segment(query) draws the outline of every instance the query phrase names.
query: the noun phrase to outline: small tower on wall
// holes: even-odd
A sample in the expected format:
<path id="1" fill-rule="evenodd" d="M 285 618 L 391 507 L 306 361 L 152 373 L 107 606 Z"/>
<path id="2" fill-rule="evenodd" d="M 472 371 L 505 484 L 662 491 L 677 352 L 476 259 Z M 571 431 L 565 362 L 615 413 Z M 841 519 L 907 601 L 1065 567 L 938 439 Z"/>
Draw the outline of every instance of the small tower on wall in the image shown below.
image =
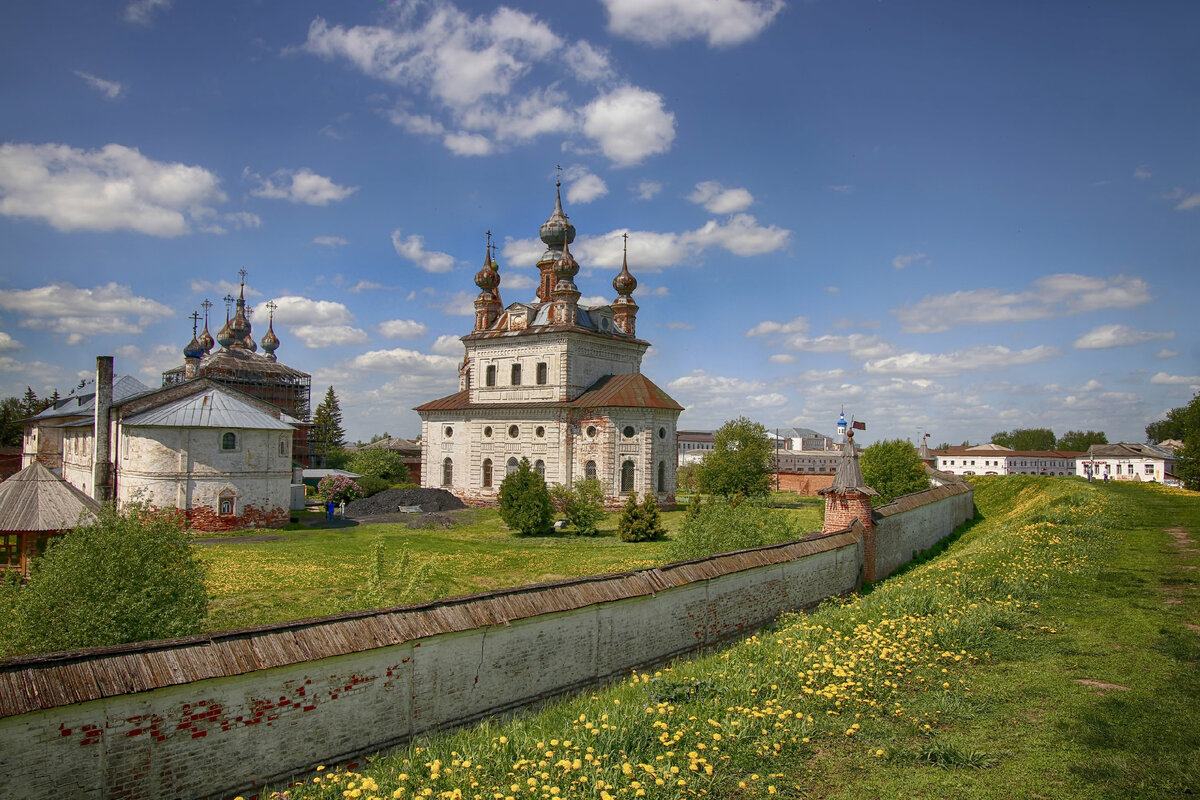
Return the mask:
<path id="1" fill-rule="evenodd" d="M 492 326 L 501 313 L 502 305 L 498 289 L 500 282 L 500 278 L 497 265 L 492 254 L 491 233 L 487 232 L 488 239 L 486 248 L 484 265 L 475 276 L 475 282 L 481 291 L 474 304 L 475 310 L 475 325 L 473 331 L 478 332 L 486 330 Z"/>
<path id="2" fill-rule="evenodd" d="M 636 336 L 636 315 L 639 307 L 633 299 L 632 294 L 637 286 L 637 281 L 629 271 L 627 260 L 627 247 L 628 233 L 622 235 L 625 241 L 624 245 L 622 269 L 612 282 L 618 296 L 612 304 L 614 312 L 614 323 L 619 330 L 630 336 Z"/>
<path id="3" fill-rule="evenodd" d="M 864 579 L 873 581 L 875 577 L 875 528 L 872 516 L 872 497 L 879 496 L 877 491 L 865 485 L 858 459 L 858 454 L 851 429 L 847 431 L 847 438 L 843 447 L 832 486 L 818 492 L 826 498 L 823 534 L 848 528 L 857 520 L 863 526 L 864 570 Z"/>

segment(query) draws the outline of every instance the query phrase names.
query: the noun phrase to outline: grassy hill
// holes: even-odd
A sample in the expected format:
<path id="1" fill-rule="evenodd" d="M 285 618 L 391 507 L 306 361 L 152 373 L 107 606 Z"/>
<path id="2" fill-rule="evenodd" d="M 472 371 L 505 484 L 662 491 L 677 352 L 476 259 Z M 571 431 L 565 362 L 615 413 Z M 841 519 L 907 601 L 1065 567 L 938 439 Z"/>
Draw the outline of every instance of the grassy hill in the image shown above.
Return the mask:
<path id="1" fill-rule="evenodd" d="M 288 790 L 292 798 L 461 797 L 495 800 L 560 797 L 629 798 L 738 797 L 848 798 L 901 797 L 1175 798 L 1200 793 L 1200 639 L 1196 568 L 1200 563 L 1200 494 L 1136 484 L 1089 484 L 1075 480 L 1012 476 L 976 479 L 978 517 L 940 557 L 879 584 L 866 596 L 828 602 L 814 614 L 785 617 L 774 627 L 709 657 L 642 674 L 602 691 L 549 705 L 535 714 L 422 739 L 360 767 L 321 771 Z"/>

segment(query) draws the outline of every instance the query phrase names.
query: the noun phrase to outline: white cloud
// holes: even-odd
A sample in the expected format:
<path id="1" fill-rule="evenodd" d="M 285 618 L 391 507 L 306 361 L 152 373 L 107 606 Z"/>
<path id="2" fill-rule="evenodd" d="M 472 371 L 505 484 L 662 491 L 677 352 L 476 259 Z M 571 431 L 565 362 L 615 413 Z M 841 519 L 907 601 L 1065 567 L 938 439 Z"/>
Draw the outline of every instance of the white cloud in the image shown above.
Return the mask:
<path id="1" fill-rule="evenodd" d="M 649 180 L 641 180 L 636 187 L 635 192 L 639 199 L 644 200 L 648 200 L 652 199 L 662 191 L 663 186 L 660 182 Z"/>
<path id="2" fill-rule="evenodd" d="M 416 338 L 426 335 L 429 327 L 423 323 L 412 320 L 395 319 L 382 322 L 378 325 L 379 333 L 388 338 Z"/>
<path id="3" fill-rule="evenodd" d="M 312 349 L 321 349 L 333 346 L 357 345 L 366 343 L 368 339 L 366 332 L 361 329 L 346 325 L 332 325 L 300 324 L 290 326 L 291 333 L 301 339 L 305 347 Z"/>
<path id="4" fill-rule="evenodd" d="M 658 286 L 647 290 L 645 294 L 652 296 L 659 296 L 663 297 L 670 296 L 671 292 L 669 286 Z"/>
<path id="5" fill-rule="evenodd" d="M 1200 192 L 1187 195 L 1182 198 L 1179 203 L 1175 206 L 1175 210 L 1185 211 L 1194 209 L 1200 207 Z"/>
<path id="6" fill-rule="evenodd" d="M 773 225 L 765 227 L 758 225 L 757 220 L 751 214 L 735 214 L 724 224 L 711 220 L 698 230 L 684 235 L 684 239 L 694 243 L 697 248 L 702 249 L 709 246 L 718 246 L 736 255 L 745 256 L 759 255 L 779 250 L 786 246 L 791 232 Z"/>
<path id="7" fill-rule="evenodd" d="M 1150 379 L 1150 383 L 1156 385 L 1177 385 L 1200 386 L 1200 375 L 1186 376 L 1173 375 L 1165 372 L 1158 372 Z"/>
<path id="8" fill-rule="evenodd" d="M 1149 287 L 1143 279 L 1121 275 L 1103 278 L 1073 274 L 1053 274 L 1037 279 L 1031 288 L 1017 293 L 988 288 L 928 296 L 914 304 L 892 310 L 902 324 L 902 331 L 913 333 L 936 333 L 973 323 L 1015 323 L 1113 308 L 1132 308 L 1150 301 Z"/>
<path id="9" fill-rule="evenodd" d="M 1136 168 L 1133 173 L 1133 178 L 1140 180 L 1144 180 L 1152 177 L 1153 173 L 1144 164 Z"/>
<path id="10" fill-rule="evenodd" d="M 427 95 L 437 112 L 413 112 L 406 97 L 388 115 L 392 122 L 413 134 L 442 137 L 442 144 L 458 156 L 487 156 L 509 144 L 529 141 L 541 135 L 579 130 L 581 122 L 560 83 L 564 71 L 584 84 L 606 83 L 615 77 L 606 53 L 583 40 L 568 43 L 533 15 L 502 6 L 488 15 L 470 16 L 449 3 L 440 3 L 420 8 L 410 3 L 384 25 L 344 27 L 317 17 L 310 25 L 306 42 L 298 49 L 328 60 L 344 59 L 367 75 Z M 535 67 L 544 67 L 547 85 L 517 87 L 533 74 Z"/>
<path id="11" fill-rule="evenodd" d="M 706 39 L 710 47 L 726 47 L 744 43 L 756 37 L 771 24 L 776 16 L 784 7 L 784 0 L 722 0 L 715 2 L 688 0 L 602 0 L 609 14 L 609 30 L 617 35 L 650 44 L 661 45 L 680 40 L 695 38 Z"/>
<path id="12" fill-rule="evenodd" d="M 695 188 L 687 198 L 691 202 L 704 206 L 709 212 L 717 214 L 729 214 L 745 210 L 753 204 L 754 200 L 753 195 L 744 188 L 725 189 L 718 181 L 705 181 L 696 184 Z"/>
<path id="13" fill-rule="evenodd" d="M 878 337 L 861 334 L 839 335 L 828 334 L 812 338 L 802 334 L 796 334 L 785 339 L 784 344 L 789 347 L 800 351 L 825 353 L 844 352 L 857 359 L 875 359 L 887 357 L 895 353 L 895 348 Z"/>
<path id="14" fill-rule="evenodd" d="M 446 356 L 457 356 L 461 357 L 464 353 L 464 346 L 459 336 L 451 334 L 439 335 L 431 347 L 434 353 Z"/>
<path id="15" fill-rule="evenodd" d="M 324 300 L 313 300 L 305 297 L 289 295 L 275 298 L 274 321 L 290 325 L 307 325 L 317 327 L 345 325 L 354 321 L 354 316 L 346 306 L 339 302 Z M 266 316 L 267 312 L 266 303 L 259 303 L 255 309 L 255 314 Z"/>
<path id="16" fill-rule="evenodd" d="M 892 264 L 895 269 L 903 269 L 915 262 L 926 259 L 926 254 L 922 252 L 918 253 L 896 255 L 892 260 Z"/>
<path id="17" fill-rule="evenodd" d="M 650 156 L 668 151 L 675 137 L 675 115 L 663 108 L 663 99 L 659 94 L 632 86 L 624 86 L 598 97 L 581 110 L 583 131 L 617 167 L 634 166 Z"/>
<path id="18" fill-rule="evenodd" d="M 335 184 L 330 178 L 316 174 L 306 167 L 296 170 L 279 169 L 269 177 L 264 178 L 246 168 L 242 175 L 258 182 L 259 187 L 250 191 L 253 196 L 275 199 L 283 199 L 293 203 L 320 206 L 326 206 L 333 202 L 338 202 L 357 192 L 359 187 L 345 187 Z"/>
<path id="19" fill-rule="evenodd" d="M 63 145 L 2 144 L 0 150 L 0 214 L 44 220 L 60 231 L 92 230 L 97 231 L 129 230 L 155 236 L 177 236 L 191 232 L 190 221 L 215 214 L 210 205 L 226 201 L 216 176 L 204 168 L 177 163 L 157 162 L 143 156 L 138 150 L 113 143 L 91 152 Z"/>
<path id="20" fill-rule="evenodd" d="M 566 198 L 569 203 L 587 204 L 608 194 L 608 188 L 605 182 L 599 177 L 585 170 L 581 172 L 577 172 L 575 176 L 569 178 L 571 182 L 568 188 Z M 568 175 L 572 172 L 568 169 Z"/>
<path id="21" fill-rule="evenodd" d="M 1098 327 L 1080 337 L 1075 341 L 1073 346 L 1078 349 L 1105 349 L 1138 345 L 1157 340 L 1169 340 L 1174 338 L 1174 332 L 1158 332 L 1140 331 L 1124 325 L 1112 324 Z"/>
<path id="22" fill-rule="evenodd" d="M 102 94 L 109 99 L 115 99 L 120 96 L 125 87 L 119 82 L 106 80 L 93 75 L 89 73 L 78 70 L 73 70 L 74 74 L 84 80 L 89 86 Z"/>
<path id="23" fill-rule="evenodd" d="M 459 291 L 438 303 L 433 304 L 432 307 L 437 308 L 447 315 L 462 316 L 474 316 L 474 307 L 475 293 L 464 291 Z"/>
<path id="24" fill-rule="evenodd" d="M 147 25 L 151 23 L 153 15 L 160 10 L 164 11 L 170 8 L 173 0 L 134 0 L 126 6 L 124 17 L 127 21 L 139 24 Z"/>
<path id="25" fill-rule="evenodd" d="M 27 290 L 0 290 L 0 309 L 19 315 L 21 327 L 44 330 L 66 335 L 68 345 L 80 344 L 88 335 L 141 333 L 148 324 L 173 315 L 172 309 L 152 299 L 134 295 L 130 287 L 111 283 L 89 289 L 78 288 L 68 283 L 58 283 Z"/>
<path id="26" fill-rule="evenodd" d="M 222 280 L 215 281 L 193 280 L 189 285 L 190 291 L 197 294 L 211 293 L 219 297 L 230 295 L 236 296 L 240 292 L 244 290 L 246 297 L 262 296 L 262 292 L 247 286 L 243 289 L 238 282 Z"/>
<path id="27" fill-rule="evenodd" d="M 785 405 L 788 401 L 787 397 L 777 392 L 763 394 L 749 395 L 745 398 L 746 407 L 751 408 L 764 408 L 775 407 Z"/>
<path id="28" fill-rule="evenodd" d="M 667 328 L 673 330 L 692 330 L 695 328 L 694 324 L 681 321 L 673 321 L 668 323 Z"/>
<path id="29" fill-rule="evenodd" d="M 810 327 L 807 317 L 797 317 L 790 321 L 783 323 L 767 320 L 759 323 L 746 333 L 746 337 L 765 336 L 771 336 L 785 334 L 807 333 Z"/>
<path id="30" fill-rule="evenodd" d="M 344 246 L 349 243 L 347 239 L 337 236 L 317 236 L 312 239 L 312 243 L 334 248 Z"/>
<path id="31" fill-rule="evenodd" d="M 439 373 L 448 374 L 456 374 L 460 360 L 448 356 L 423 354 L 417 351 L 399 348 L 388 350 L 374 350 L 356 356 L 351 362 L 352 368 L 374 371 L 397 372 L 415 372 L 421 374 Z"/>
<path id="32" fill-rule="evenodd" d="M 781 364 L 788 364 L 793 363 L 797 360 L 795 355 L 784 353 L 777 353 L 769 356 L 768 360 L 770 363 Z"/>
<path id="33" fill-rule="evenodd" d="M 1180 352 L 1164 348 L 1154 355 L 1156 359 L 1163 360 L 1173 358 L 1178 356 Z"/>
<path id="34" fill-rule="evenodd" d="M 1042 362 L 1060 355 L 1061 351 L 1056 348 L 1043 345 L 1024 350 L 1014 351 L 999 345 L 982 345 L 942 354 L 933 354 L 909 352 L 868 361 L 863 366 L 865 371 L 872 374 L 891 375 L 916 375 L 928 378 L 953 376 L 973 371 L 1002 369 L 1008 367 Z"/>
<path id="35" fill-rule="evenodd" d="M 1094 379 L 1091 379 L 1084 385 L 1079 388 L 1079 391 L 1088 392 L 1097 391 L 1103 388 L 1103 385 L 1098 381 Z"/>
<path id="36" fill-rule="evenodd" d="M 0 331 L 0 351 L 4 351 L 20 349 L 23 345 L 6 332 Z"/>
<path id="37" fill-rule="evenodd" d="M 502 268 L 501 275 L 502 280 L 501 283 L 501 289 L 527 289 L 537 286 L 537 281 L 529 274 L 510 270 L 505 272 Z"/>
<path id="38" fill-rule="evenodd" d="M 399 287 L 390 287 L 377 282 L 363 279 L 359 281 L 347 288 L 348 292 L 356 294 L 368 291 L 387 290 L 391 290 Z"/>
<path id="39" fill-rule="evenodd" d="M 395 229 L 390 236 L 395 250 L 398 255 L 411 261 L 421 269 L 431 273 L 438 274 L 449 272 L 454 268 L 455 260 L 453 256 L 443 252 L 425 250 L 423 237 L 416 234 L 410 235 L 406 238 L 402 238 L 400 229 Z"/>
<path id="40" fill-rule="evenodd" d="M 702 392 L 708 394 L 720 394 L 738 397 L 744 397 L 752 392 L 760 391 L 766 385 L 760 381 L 748 381 L 744 379 L 711 375 L 702 369 L 696 369 L 687 375 L 668 382 L 668 389 L 672 391 L 685 392 Z"/>
<path id="41" fill-rule="evenodd" d="M 852 194 L 854 190 L 854 186 L 849 184 L 836 184 L 827 186 L 828 189 L 836 193 L 845 195 L 848 194 Z"/>
<path id="42" fill-rule="evenodd" d="M 483 156 L 490 155 L 494 148 L 492 142 L 484 135 L 461 132 L 447 133 L 442 140 L 446 148 L 457 155 L 468 156 Z"/>
<path id="43" fill-rule="evenodd" d="M 839 287 L 834 285 L 830 285 L 825 287 L 825 291 L 829 294 L 835 295 L 839 293 L 840 289 Z"/>
<path id="44" fill-rule="evenodd" d="M 152 386 L 161 383 L 161 374 L 168 369 L 179 366 L 182 361 L 181 346 L 162 344 L 154 346 L 147 352 L 137 345 L 130 344 L 115 348 L 112 353 L 124 362 L 130 361 L 135 363 L 137 373 L 143 377 L 147 385 Z M 118 367 L 118 374 L 129 373 L 129 368 L 122 362 Z"/>

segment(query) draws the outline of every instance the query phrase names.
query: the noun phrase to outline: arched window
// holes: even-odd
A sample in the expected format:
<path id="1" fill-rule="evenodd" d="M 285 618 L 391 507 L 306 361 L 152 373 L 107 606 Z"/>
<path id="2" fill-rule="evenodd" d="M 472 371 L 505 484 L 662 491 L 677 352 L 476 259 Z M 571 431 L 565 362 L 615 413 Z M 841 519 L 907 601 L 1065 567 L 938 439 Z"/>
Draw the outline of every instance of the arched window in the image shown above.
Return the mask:
<path id="1" fill-rule="evenodd" d="M 627 460 L 622 464 L 621 471 L 621 492 L 632 492 L 634 489 L 634 461 Z"/>
<path id="2" fill-rule="evenodd" d="M 482 466 L 482 484 L 484 488 L 491 488 L 493 481 L 493 463 L 491 459 L 484 459 Z"/>
<path id="3" fill-rule="evenodd" d="M 658 464 L 657 477 L 657 491 L 661 493 L 666 491 L 666 483 L 665 462 L 661 460 Z"/>
<path id="4" fill-rule="evenodd" d="M 595 480 L 597 477 L 597 468 L 595 460 L 590 460 L 586 462 L 584 471 L 585 473 L 585 479 L 590 480 Z"/>
<path id="5" fill-rule="evenodd" d="M 229 489 L 225 489 L 219 494 L 218 501 L 218 514 L 227 516 L 235 514 L 235 496 L 233 491 Z"/>
<path id="6" fill-rule="evenodd" d="M 221 445 L 221 449 L 224 451 L 233 451 L 237 449 L 237 437 L 235 433 L 231 432 L 226 432 L 222 434 Z"/>
<path id="7" fill-rule="evenodd" d="M 547 383 L 548 375 L 548 365 L 544 362 L 538 362 L 536 369 L 536 383 L 539 385 L 544 385 Z"/>
<path id="8" fill-rule="evenodd" d="M 233 502 L 232 498 L 221 498 L 219 505 L 219 513 L 222 515 L 229 515 L 233 514 Z"/>
<path id="9" fill-rule="evenodd" d="M 535 463 L 534 468 L 535 472 L 544 480 L 545 476 L 545 464 L 543 460 L 539 459 Z"/>
<path id="10" fill-rule="evenodd" d="M 511 457 L 507 460 L 506 467 L 506 476 L 517 472 L 519 468 L 519 462 L 515 457 Z"/>
<path id="11" fill-rule="evenodd" d="M 279 442 L 279 456 L 287 456 L 287 442 L 286 438 L 281 438 Z"/>
<path id="12" fill-rule="evenodd" d="M 451 457 L 447 457 L 443 460 L 442 469 L 442 486 L 450 486 L 453 482 L 453 463 Z"/>
<path id="13" fill-rule="evenodd" d="M 495 364 L 486 366 L 485 380 L 486 386 L 491 387 L 496 386 L 496 367 Z"/>
<path id="14" fill-rule="evenodd" d="M 511 383 L 513 386 L 517 386 L 521 385 L 521 364 L 517 363 L 512 365 L 511 370 Z"/>

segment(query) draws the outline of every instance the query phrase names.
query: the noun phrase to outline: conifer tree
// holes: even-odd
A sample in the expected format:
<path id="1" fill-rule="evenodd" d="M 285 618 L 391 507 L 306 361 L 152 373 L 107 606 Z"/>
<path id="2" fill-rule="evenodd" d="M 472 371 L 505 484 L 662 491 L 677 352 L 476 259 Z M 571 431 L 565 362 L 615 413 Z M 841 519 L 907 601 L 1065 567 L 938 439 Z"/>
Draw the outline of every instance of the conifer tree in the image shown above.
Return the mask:
<path id="1" fill-rule="evenodd" d="M 648 541 L 662 538 L 665 533 L 661 525 L 655 499 L 652 493 L 647 493 L 644 502 L 638 503 L 636 492 L 631 492 L 623 508 L 618 523 L 618 537 L 621 541 L 632 542 Z"/>
<path id="2" fill-rule="evenodd" d="M 314 414 L 310 434 L 310 439 L 315 453 L 322 456 L 326 456 L 341 449 L 345 442 L 345 434 L 342 424 L 342 415 L 337 397 L 332 386 L 330 386 L 323 400 L 318 406 Z"/>
<path id="3" fill-rule="evenodd" d="M 527 458 L 522 458 L 516 471 L 506 476 L 501 484 L 498 496 L 500 516 L 509 527 L 523 534 L 541 534 L 550 529 L 552 521 L 552 509 L 549 491 L 542 477 L 532 469 Z"/>

